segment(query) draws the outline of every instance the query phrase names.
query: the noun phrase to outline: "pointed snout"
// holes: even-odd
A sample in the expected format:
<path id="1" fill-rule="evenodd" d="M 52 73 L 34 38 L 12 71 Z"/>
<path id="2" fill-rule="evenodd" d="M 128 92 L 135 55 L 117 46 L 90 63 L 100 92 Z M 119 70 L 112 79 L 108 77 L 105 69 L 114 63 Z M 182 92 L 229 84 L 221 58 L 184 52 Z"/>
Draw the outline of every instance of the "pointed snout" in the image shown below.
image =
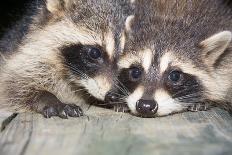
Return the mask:
<path id="1" fill-rule="evenodd" d="M 158 105 L 156 101 L 152 100 L 147 100 L 141 99 L 137 101 L 136 104 L 136 111 L 143 117 L 154 117 L 154 116 L 158 109 Z"/>

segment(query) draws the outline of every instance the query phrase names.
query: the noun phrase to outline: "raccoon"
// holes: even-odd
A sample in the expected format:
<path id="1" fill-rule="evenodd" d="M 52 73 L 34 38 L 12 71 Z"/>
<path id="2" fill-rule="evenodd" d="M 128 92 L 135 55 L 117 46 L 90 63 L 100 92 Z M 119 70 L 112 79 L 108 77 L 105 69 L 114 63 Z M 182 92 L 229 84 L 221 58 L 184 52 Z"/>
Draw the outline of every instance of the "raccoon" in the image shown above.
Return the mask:
<path id="1" fill-rule="evenodd" d="M 123 91 L 117 89 L 111 90 L 121 95 L 108 94 L 108 99 L 112 104 L 117 103 L 126 104 L 132 113 L 144 117 L 150 117 L 163 116 L 175 113 L 183 112 L 189 110 L 193 111 L 206 110 L 208 104 L 211 105 L 215 104 L 226 109 L 231 109 L 232 101 L 232 15 L 231 8 L 222 1 L 198 0 L 189 0 L 169 1 L 157 0 L 153 1 L 135 0 L 135 14 L 129 17 L 130 21 L 127 27 L 128 31 L 123 53 L 120 57 L 118 64 L 120 69 L 119 78 L 122 84 Z"/>
<path id="2" fill-rule="evenodd" d="M 37 0 L 32 2 L 32 8 L 26 16 L 9 32 L 1 39 L 0 48 L 1 53 L 0 82 L 0 107 L 10 109 L 19 112 L 31 110 L 42 114 L 47 118 L 54 116 L 58 116 L 62 118 L 75 117 L 83 116 L 83 112 L 80 107 L 80 103 L 87 101 L 103 104 L 106 95 L 114 84 L 117 70 L 116 62 L 125 41 L 124 31 L 125 23 L 133 8 L 130 1 L 126 0 L 115 1 L 111 0 L 53 0 L 39 1 Z"/>

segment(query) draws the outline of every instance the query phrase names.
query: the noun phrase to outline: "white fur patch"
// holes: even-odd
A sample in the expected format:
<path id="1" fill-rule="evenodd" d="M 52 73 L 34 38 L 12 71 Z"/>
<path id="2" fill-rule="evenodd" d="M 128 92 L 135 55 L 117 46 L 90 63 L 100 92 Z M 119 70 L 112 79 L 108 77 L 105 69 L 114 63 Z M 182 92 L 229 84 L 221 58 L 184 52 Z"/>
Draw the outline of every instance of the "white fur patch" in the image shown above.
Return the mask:
<path id="1" fill-rule="evenodd" d="M 151 65 L 153 57 L 152 55 L 152 51 L 149 49 L 147 49 L 142 52 L 143 54 L 143 58 L 142 62 L 143 60 L 142 65 L 143 67 L 146 73 L 147 73 Z"/>
<path id="2" fill-rule="evenodd" d="M 46 0 L 47 5 L 46 3 L 46 5 L 48 10 L 52 13 L 54 13 L 60 11 L 62 9 L 62 5 L 60 0 Z"/>
<path id="3" fill-rule="evenodd" d="M 94 77 L 92 80 L 91 78 L 87 79 L 80 80 L 79 83 L 86 88 L 91 95 L 101 100 L 104 100 L 106 94 L 111 88 L 111 84 L 107 78 L 103 76 L 99 75 L 100 76 Z"/>
<path id="4" fill-rule="evenodd" d="M 125 42 L 126 44 L 126 38 L 125 33 L 122 33 L 122 36 L 120 38 L 120 44 L 121 52 L 120 50 L 121 54 L 124 52 Z"/>
<path id="5" fill-rule="evenodd" d="M 105 37 L 106 51 L 107 52 L 109 57 L 110 57 L 111 60 L 114 54 L 115 48 L 115 43 L 114 36 L 112 32 L 113 31 L 109 31 L 106 35 Z"/>
<path id="6" fill-rule="evenodd" d="M 141 58 L 138 56 L 132 53 L 131 53 L 129 54 L 128 54 L 120 58 L 120 61 L 119 59 L 118 64 L 119 68 L 128 68 L 134 63 L 141 63 Z"/>
<path id="7" fill-rule="evenodd" d="M 131 112 L 136 114 L 137 113 L 136 108 L 136 102 L 140 99 L 141 99 L 142 96 L 144 92 L 144 87 L 140 86 L 136 89 L 135 90 L 131 95 L 130 94 L 126 100 L 129 108 L 130 108 Z"/>
<path id="8" fill-rule="evenodd" d="M 170 53 L 168 52 L 166 53 L 161 57 L 160 62 L 160 73 L 163 74 L 168 67 L 170 62 L 171 62 L 173 58 L 172 57 Z"/>
<path id="9" fill-rule="evenodd" d="M 167 92 L 162 89 L 160 89 L 156 91 L 154 95 L 154 99 L 158 104 L 158 110 L 156 115 L 158 116 L 162 116 L 170 114 L 176 112 L 182 111 L 184 108 L 173 99 L 171 97 Z"/>
<path id="10" fill-rule="evenodd" d="M 132 4 L 135 3 L 136 0 L 130 0 L 131 5 Z"/>
<path id="11" fill-rule="evenodd" d="M 152 52 L 150 49 L 145 49 L 147 50 L 141 51 L 140 50 L 139 55 L 135 55 L 137 54 L 132 52 L 120 58 L 120 61 L 119 59 L 118 64 L 119 68 L 129 68 L 132 64 L 137 63 L 142 64 L 143 68 L 147 73 L 151 65 L 153 57 Z"/>
<path id="12" fill-rule="evenodd" d="M 60 101 L 64 103 L 72 103 L 72 104 L 74 103 L 78 105 L 78 104 L 83 103 L 84 103 L 84 102 L 81 96 L 77 95 L 77 93 L 79 90 L 74 91 L 72 90 L 71 89 L 68 83 L 62 80 L 57 80 L 56 83 L 56 87 L 52 88 L 53 89 L 49 91 L 52 92 L 53 92 Z"/>
<path id="13" fill-rule="evenodd" d="M 131 16 L 128 16 L 125 22 L 125 27 L 127 32 L 130 31 L 131 31 L 131 25 L 134 18 L 134 15 L 129 15 Z"/>

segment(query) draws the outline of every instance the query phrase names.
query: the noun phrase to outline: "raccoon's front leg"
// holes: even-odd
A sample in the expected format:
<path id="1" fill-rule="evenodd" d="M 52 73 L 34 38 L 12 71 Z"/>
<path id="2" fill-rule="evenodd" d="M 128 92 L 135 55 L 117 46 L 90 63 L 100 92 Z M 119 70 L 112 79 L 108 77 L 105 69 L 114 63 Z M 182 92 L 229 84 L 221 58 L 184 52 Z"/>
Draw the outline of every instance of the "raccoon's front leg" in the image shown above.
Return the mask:
<path id="1" fill-rule="evenodd" d="M 49 118 L 55 116 L 66 119 L 69 117 L 78 117 L 83 116 L 83 112 L 81 108 L 78 106 L 74 104 L 66 104 L 61 102 L 57 97 L 52 94 L 48 92 L 43 92 L 42 94 L 37 97 L 37 100 L 35 104 L 33 104 L 32 109 L 42 114 L 45 118 Z"/>

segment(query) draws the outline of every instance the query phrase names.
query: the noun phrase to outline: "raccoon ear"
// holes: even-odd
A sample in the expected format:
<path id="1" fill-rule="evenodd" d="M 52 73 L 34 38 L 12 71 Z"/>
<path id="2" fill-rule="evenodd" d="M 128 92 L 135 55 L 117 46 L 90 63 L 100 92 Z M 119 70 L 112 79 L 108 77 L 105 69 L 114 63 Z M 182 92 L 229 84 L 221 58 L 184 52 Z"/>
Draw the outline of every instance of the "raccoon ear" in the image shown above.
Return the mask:
<path id="1" fill-rule="evenodd" d="M 203 49 L 203 53 L 204 59 L 206 64 L 212 67 L 217 60 L 224 52 L 229 46 L 232 38 L 232 33 L 229 31 L 223 31 L 218 33 L 217 33 L 201 42 L 200 45 Z"/>
<path id="2" fill-rule="evenodd" d="M 59 14 L 64 8 L 64 4 L 65 6 L 64 2 L 65 4 L 64 0 L 46 0 L 46 4 L 47 10 L 53 14 Z"/>

